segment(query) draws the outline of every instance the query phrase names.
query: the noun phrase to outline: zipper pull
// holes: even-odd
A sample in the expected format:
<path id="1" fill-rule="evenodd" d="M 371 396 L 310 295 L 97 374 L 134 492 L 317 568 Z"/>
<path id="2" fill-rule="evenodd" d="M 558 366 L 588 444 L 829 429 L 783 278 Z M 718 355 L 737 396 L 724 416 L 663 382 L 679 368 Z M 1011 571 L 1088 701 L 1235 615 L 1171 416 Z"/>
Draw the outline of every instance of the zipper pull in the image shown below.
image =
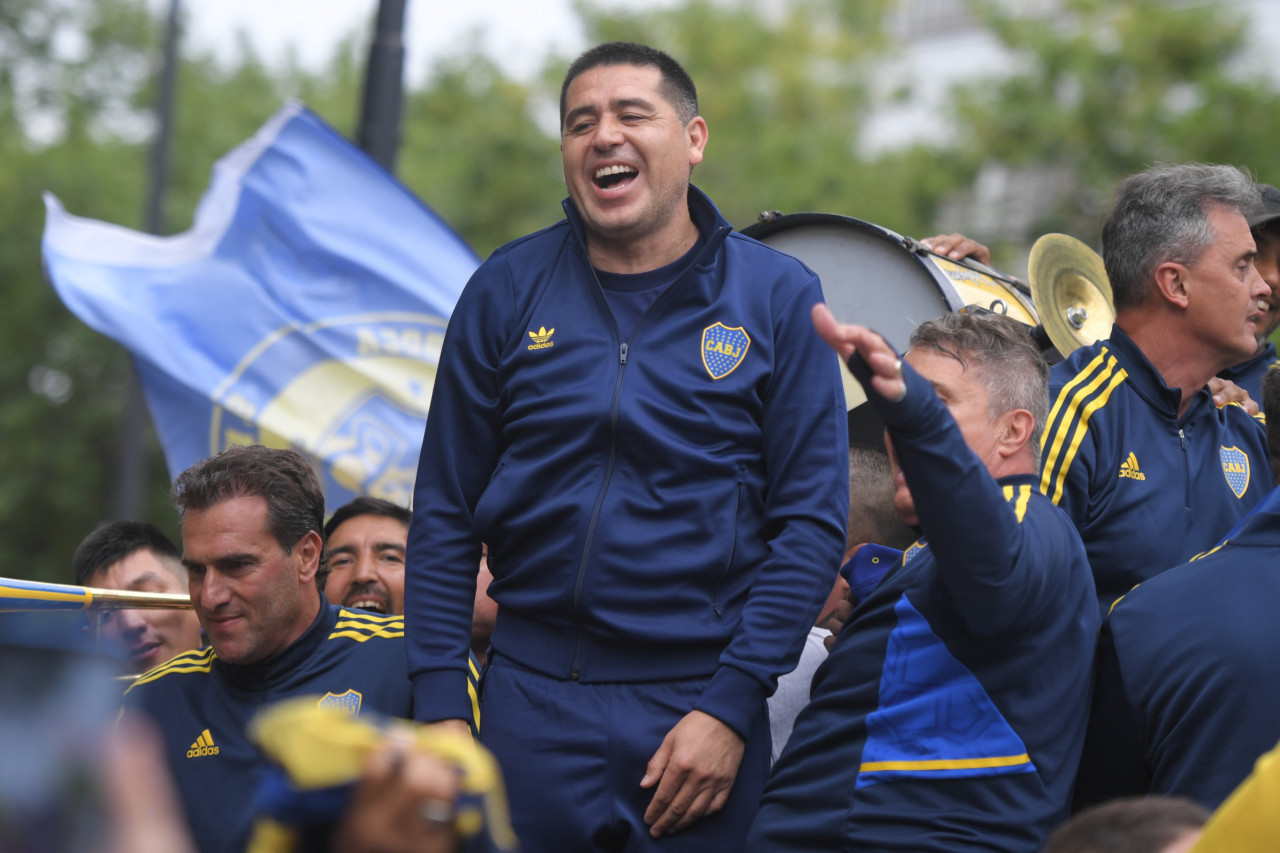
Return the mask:
<path id="1" fill-rule="evenodd" d="M 1187 446 L 1184 432 L 1182 428 L 1179 429 L 1179 434 L 1181 445 L 1181 449 L 1185 452 Z"/>
<path id="2" fill-rule="evenodd" d="M 627 342 L 623 342 L 620 346 L 620 364 L 625 365 L 627 362 L 627 356 L 629 347 Z"/>

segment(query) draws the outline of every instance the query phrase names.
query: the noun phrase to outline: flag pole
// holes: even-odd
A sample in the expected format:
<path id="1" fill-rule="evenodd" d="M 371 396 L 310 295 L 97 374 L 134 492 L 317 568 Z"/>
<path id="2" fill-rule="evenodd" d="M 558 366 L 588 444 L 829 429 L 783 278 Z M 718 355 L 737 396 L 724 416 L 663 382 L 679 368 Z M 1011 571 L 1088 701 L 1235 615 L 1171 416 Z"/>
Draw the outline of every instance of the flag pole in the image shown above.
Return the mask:
<path id="1" fill-rule="evenodd" d="M 393 174 L 399 142 L 403 81 L 404 48 L 402 35 L 407 0 L 380 0 L 374 36 L 370 47 L 357 140 L 358 146 Z"/>

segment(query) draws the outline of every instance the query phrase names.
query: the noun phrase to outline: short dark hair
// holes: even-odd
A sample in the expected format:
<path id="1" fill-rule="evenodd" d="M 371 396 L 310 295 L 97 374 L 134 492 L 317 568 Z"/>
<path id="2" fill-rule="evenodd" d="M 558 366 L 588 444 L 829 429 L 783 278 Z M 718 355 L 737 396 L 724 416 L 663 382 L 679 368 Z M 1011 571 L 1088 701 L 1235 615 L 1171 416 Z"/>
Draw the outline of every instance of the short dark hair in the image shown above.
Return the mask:
<path id="1" fill-rule="evenodd" d="M 413 516 L 409 510 L 388 500 L 366 496 L 360 496 L 337 509 L 325 524 L 323 533 L 326 543 L 337 528 L 352 518 L 369 515 L 393 518 L 408 527 Z"/>
<path id="2" fill-rule="evenodd" d="M 1141 305 L 1151 291 L 1154 270 L 1165 262 L 1193 265 L 1216 239 L 1206 215 L 1215 205 L 1250 217 L 1261 207 L 1260 195 L 1247 171 L 1233 166 L 1188 163 L 1180 164 L 1158 164 L 1126 178 L 1117 189 L 1116 200 L 1102 230 L 1102 254 L 1117 311 Z"/>
<path id="3" fill-rule="evenodd" d="M 145 550 L 154 554 L 161 563 L 181 580 L 185 581 L 185 574 L 181 569 L 181 554 L 174 542 L 155 525 L 145 521 L 111 520 L 100 524 L 81 541 L 74 554 L 72 564 L 74 578 L 77 585 L 85 586 L 96 573 L 140 550 Z"/>
<path id="4" fill-rule="evenodd" d="M 616 65 L 628 65 L 657 68 L 662 74 L 662 93 L 675 108 L 682 123 L 686 124 L 699 114 L 696 88 L 691 77 L 677 61 L 666 53 L 648 46 L 629 42 L 616 41 L 600 44 L 581 54 L 570 66 L 563 80 L 559 103 L 560 122 L 562 131 L 567 109 L 567 91 L 573 80 L 584 72 L 596 67 Z"/>
<path id="5" fill-rule="evenodd" d="M 179 476 L 172 486 L 171 498 L 182 520 L 188 510 L 202 510 L 237 497 L 261 497 L 266 501 L 268 529 L 286 554 L 311 530 L 323 537 L 324 493 L 315 471 L 305 456 L 293 449 L 277 449 L 254 445 L 231 447 L 190 467 Z M 317 586 L 323 590 L 327 562 L 321 554 L 321 571 L 317 575 Z"/>
<path id="6" fill-rule="evenodd" d="M 1158 853 L 1186 834 L 1202 827 L 1209 817 L 1209 811 L 1187 798 L 1154 796 L 1149 798 L 1122 798 L 1085 809 L 1055 831 L 1044 846 L 1042 853 Z"/>
<path id="7" fill-rule="evenodd" d="M 909 347 L 932 350 L 955 359 L 967 370 L 971 367 L 990 395 L 988 413 L 992 420 L 1010 410 L 1025 409 L 1031 413 L 1034 423 L 1029 445 L 1038 464 L 1041 437 L 1048 415 L 1048 367 L 1026 326 L 1004 315 L 986 311 L 950 312 L 920 325 L 911 336 Z"/>

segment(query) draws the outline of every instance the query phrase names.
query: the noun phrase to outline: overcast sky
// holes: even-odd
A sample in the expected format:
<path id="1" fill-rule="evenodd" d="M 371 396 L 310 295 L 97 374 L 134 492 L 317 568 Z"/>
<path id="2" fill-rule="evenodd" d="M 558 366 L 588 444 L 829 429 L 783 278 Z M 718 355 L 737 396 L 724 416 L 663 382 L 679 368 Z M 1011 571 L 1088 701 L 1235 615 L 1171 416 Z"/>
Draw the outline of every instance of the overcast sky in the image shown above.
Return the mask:
<path id="1" fill-rule="evenodd" d="M 475 30 L 485 31 L 483 43 L 488 54 L 499 59 L 509 73 L 524 76 L 534 71 L 553 49 L 567 53 L 585 48 L 584 37 L 568 0 L 407 0 L 405 42 L 407 51 L 406 74 L 420 80 L 431 60 L 455 48 Z M 186 38 L 195 45 L 211 47 L 229 57 L 238 29 L 247 33 L 262 57 L 270 63 L 283 58 L 291 44 L 305 65 L 317 68 L 330 57 L 338 41 L 357 27 L 371 33 L 379 0 L 182 0 L 188 23 Z M 673 0 L 595 0 L 600 5 L 623 8 L 669 5 Z M 169 0 L 150 0 L 157 9 L 168 9 Z"/>

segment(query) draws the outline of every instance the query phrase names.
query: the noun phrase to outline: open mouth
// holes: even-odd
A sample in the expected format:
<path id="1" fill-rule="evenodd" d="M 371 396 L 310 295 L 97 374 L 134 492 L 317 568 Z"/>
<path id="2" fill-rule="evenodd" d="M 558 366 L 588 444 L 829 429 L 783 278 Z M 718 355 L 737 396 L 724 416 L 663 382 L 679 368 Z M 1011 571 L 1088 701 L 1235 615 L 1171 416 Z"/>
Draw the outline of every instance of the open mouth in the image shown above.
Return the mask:
<path id="1" fill-rule="evenodd" d="M 361 609 L 383 615 L 389 615 L 388 609 L 380 600 L 369 598 L 362 598 L 349 602 L 346 606 L 352 608 Z"/>
<path id="2" fill-rule="evenodd" d="M 632 180 L 638 173 L 634 167 L 618 164 L 598 168 L 593 176 L 593 180 L 596 185 L 603 189 L 615 188 Z"/>

